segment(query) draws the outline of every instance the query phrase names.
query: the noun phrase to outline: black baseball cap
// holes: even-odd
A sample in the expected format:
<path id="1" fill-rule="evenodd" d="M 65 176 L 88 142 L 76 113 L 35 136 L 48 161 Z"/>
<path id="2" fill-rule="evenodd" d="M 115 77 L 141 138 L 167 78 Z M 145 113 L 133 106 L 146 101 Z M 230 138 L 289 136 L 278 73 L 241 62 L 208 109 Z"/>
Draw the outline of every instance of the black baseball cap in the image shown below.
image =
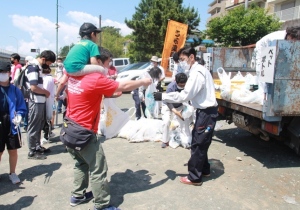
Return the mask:
<path id="1" fill-rule="evenodd" d="M 0 62 L 0 72 L 5 71 L 10 71 L 11 69 L 11 64 L 7 62 Z"/>
<path id="2" fill-rule="evenodd" d="M 84 35 L 89 34 L 93 32 L 100 33 L 101 31 L 101 29 L 97 28 L 94 24 L 90 23 L 83 23 L 81 27 L 80 26 L 79 35 L 83 36 L 81 35 Z"/>

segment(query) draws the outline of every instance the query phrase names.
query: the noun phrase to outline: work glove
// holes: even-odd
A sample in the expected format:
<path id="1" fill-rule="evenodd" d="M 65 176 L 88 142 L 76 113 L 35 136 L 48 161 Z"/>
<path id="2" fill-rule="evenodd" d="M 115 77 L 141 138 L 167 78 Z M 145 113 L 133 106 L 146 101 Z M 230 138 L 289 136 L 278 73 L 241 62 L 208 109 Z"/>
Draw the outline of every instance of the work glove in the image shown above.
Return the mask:
<path id="1" fill-rule="evenodd" d="M 17 128 L 19 126 L 22 120 L 22 116 L 20 114 L 16 114 L 14 118 L 13 117 L 12 121 L 15 125 Z"/>
<path id="2" fill-rule="evenodd" d="M 153 94 L 155 101 L 162 101 L 162 93 L 160 92 L 154 92 Z"/>

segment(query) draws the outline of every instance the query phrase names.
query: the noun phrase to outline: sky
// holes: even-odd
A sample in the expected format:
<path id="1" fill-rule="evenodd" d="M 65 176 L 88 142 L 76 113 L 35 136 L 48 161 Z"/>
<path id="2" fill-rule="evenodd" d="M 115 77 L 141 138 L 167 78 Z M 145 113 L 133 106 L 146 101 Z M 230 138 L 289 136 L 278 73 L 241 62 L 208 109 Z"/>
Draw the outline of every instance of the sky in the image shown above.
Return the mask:
<path id="1" fill-rule="evenodd" d="M 58 49 L 64 46 L 76 43 L 79 39 L 78 31 L 83 22 L 89 22 L 93 23 L 99 27 L 99 17 L 101 14 L 101 26 L 113 26 L 121 29 L 120 34 L 125 35 L 131 34 L 132 30 L 125 25 L 125 18 L 131 20 L 136 8 L 142 0 L 109 0 L 105 1 L 101 0 L 58 0 L 58 13 L 57 12 L 57 0 L 13 0 L 15 1 L 2 0 L 1 4 L 0 23 L 1 32 L 0 35 L 0 51 L 18 52 L 22 56 L 31 55 L 35 57 L 36 53 L 31 53 L 29 49 L 51 50 L 56 53 L 56 19 L 58 14 Z M 198 29 L 205 30 L 206 21 L 209 16 L 207 12 L 208 8 L 208 4 L 213 0 L 183 0 L 183 5 L 193 7 L 198 10 L 201 20 Z"/>

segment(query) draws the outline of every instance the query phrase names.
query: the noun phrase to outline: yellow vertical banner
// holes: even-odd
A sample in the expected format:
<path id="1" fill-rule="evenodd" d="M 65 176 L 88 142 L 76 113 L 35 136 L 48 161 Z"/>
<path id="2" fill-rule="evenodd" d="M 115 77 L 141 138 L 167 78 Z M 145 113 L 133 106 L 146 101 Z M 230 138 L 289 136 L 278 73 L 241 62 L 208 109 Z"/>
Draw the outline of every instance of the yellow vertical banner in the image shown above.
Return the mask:
<path id="1" fill-rule="evenodd" d="M 161 66 L 164 68 L 166 76 L 171 76 L 172 72 L 168 70 L 169 59 L 172 55 L 175 51 L 176 52 L 185 45 L 187 34 L 188 26 L 189 25 L 178 22 L 169 19 L 168 24 L 165 39 L 163 51 L 162 56 Z"/>

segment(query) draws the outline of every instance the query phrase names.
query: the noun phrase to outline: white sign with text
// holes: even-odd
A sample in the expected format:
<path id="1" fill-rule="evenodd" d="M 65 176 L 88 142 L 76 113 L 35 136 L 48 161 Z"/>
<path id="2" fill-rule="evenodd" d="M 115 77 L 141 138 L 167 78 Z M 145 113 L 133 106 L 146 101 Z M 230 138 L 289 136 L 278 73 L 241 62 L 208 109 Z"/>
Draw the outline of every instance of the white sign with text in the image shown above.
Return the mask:
<path id="1" fill-rule="evenodd" d="M 261 69 L 259 77 L 259 81 L 269 83 L 273 83 L 274 77 L 275 66 L 276 52 L 276 47 L 274 46 L 272 47 L 266 47 L 262 49 L 261 56 Z"/>

